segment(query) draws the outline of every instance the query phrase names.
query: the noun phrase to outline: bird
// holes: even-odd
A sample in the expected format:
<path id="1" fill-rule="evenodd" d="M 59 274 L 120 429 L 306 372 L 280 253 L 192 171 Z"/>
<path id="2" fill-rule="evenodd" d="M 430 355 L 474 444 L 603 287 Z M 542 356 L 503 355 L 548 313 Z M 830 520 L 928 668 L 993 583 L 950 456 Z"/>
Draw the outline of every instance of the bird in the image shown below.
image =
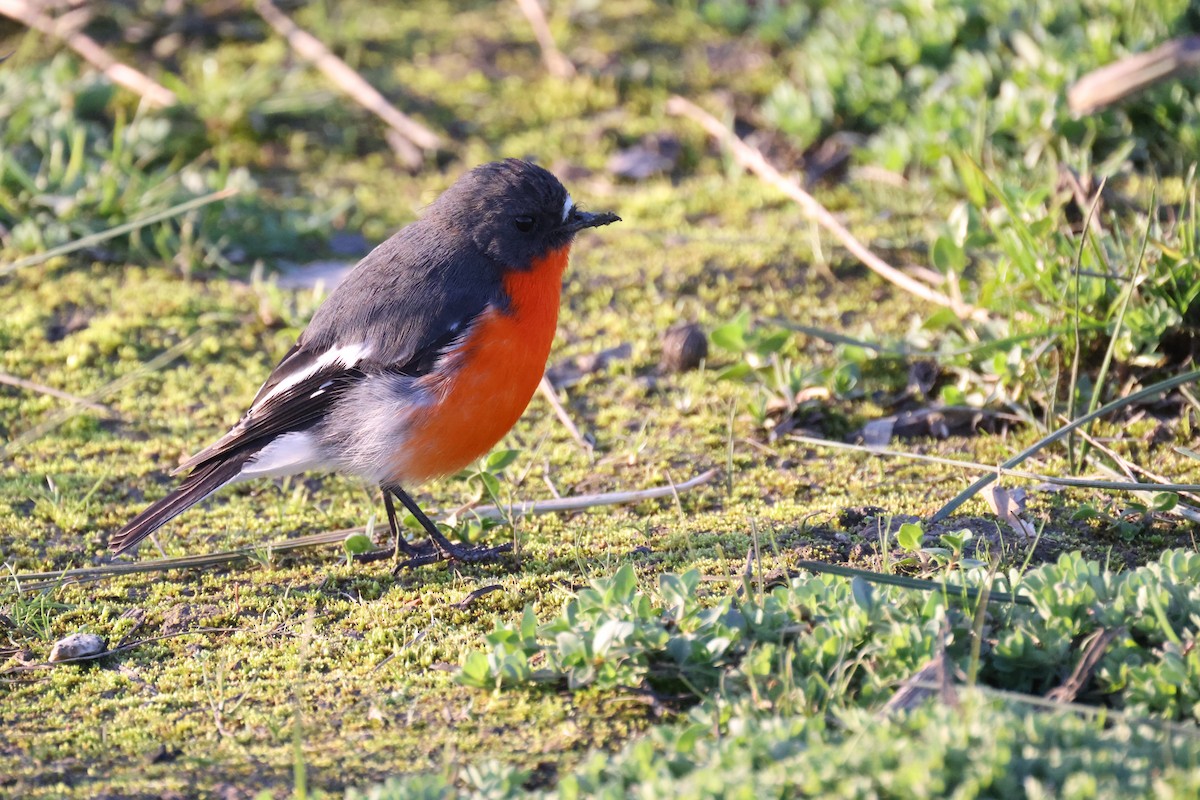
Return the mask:
<path id="1" fill-rule="evenodd" d="M 191 507 L 229 485 L 256 478 L 279 477 L 317 470 L 354 476 L 379 487 L 396 547 L 420 563 L 446 559 L 464 562 L 494 560 L 511 545 L 470 547 L 450 542 L 413 499 L 408 490 L 431 479 L 457 472 L 490 450 L 517 423 L 542 378 L 557 326 L 563 276 L 576 234 L 621 220 L 614 212 L 584 212 L 553 173 L 527 160 L 507 159 L 471 168 L 425 209 L 422 215 L 367 254 L 321 304 L 300 336 L 265 380 L 244 415 L 226 434 L 182 463 L 172 474 L 187 473 L 177 487 L 137 515 L 109 538 L 114 554 L 124 553 Z M 426 531 L 431 542 L 422 549 L 408 542 L 401 532 L 392 498 L 398 499 Z"/>

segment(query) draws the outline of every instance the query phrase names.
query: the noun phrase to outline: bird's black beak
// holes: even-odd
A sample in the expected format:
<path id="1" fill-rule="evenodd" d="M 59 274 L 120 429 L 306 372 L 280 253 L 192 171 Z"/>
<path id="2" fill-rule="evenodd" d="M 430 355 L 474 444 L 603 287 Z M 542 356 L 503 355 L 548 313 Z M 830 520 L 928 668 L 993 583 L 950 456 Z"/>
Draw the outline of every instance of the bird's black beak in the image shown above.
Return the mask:
<path id="1" fill-rule="evenodd" d="M 622 220 L 619 216 L 611 212 L 599 212 L 595 213 L 582 211 L 574 208 L 564 223 L 562 229 L 573 233 L 586 228 L 603 226 Z"/>

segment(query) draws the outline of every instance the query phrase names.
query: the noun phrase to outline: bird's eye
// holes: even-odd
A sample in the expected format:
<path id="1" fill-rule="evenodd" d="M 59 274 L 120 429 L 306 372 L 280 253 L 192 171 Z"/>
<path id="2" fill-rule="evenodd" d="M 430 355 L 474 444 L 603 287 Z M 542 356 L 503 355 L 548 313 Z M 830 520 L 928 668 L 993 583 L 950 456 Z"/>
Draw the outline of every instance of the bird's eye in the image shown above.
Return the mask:
<path id="1" fill-rule="evenodd" d="M 529 232 L 535 227 L 535 221 L 533 217 L 529 215 L 520 215 L 515 217 L 514 222 L 517 229 L 522 232 Z"/>

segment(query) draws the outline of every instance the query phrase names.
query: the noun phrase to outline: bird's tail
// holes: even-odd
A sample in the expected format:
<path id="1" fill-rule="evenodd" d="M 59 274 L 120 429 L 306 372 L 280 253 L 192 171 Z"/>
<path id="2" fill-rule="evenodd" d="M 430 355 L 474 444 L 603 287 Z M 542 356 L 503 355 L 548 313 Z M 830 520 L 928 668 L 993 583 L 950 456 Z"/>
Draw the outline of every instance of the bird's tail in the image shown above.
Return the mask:
<path id="1" fill-rule="evenodd" d="M 171 520 L 235 479 L 242 468 L 249 454 L 241 454 L 233 457 L 213 461 L 197 466 L 176 489 L 144 510 L 110 538 L 110 547 L 117 555 L 134 547 L 146 537 Z"/>

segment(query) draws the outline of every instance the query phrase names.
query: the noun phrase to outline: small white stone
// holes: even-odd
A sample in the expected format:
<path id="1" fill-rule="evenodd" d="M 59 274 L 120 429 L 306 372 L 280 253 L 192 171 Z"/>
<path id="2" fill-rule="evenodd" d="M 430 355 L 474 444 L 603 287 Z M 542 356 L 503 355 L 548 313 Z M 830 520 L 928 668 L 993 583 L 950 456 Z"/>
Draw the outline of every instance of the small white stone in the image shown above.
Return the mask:
<path id="1" fill-rule="evenodd" d="M 49 662 L 57 662 L 80 658 L 94 657 L 106 652 L 106 644 L 104 639 L 96 634 L 84 633 L 76 633 L 68 636 L 55 643 L 48 658 Z"/>

